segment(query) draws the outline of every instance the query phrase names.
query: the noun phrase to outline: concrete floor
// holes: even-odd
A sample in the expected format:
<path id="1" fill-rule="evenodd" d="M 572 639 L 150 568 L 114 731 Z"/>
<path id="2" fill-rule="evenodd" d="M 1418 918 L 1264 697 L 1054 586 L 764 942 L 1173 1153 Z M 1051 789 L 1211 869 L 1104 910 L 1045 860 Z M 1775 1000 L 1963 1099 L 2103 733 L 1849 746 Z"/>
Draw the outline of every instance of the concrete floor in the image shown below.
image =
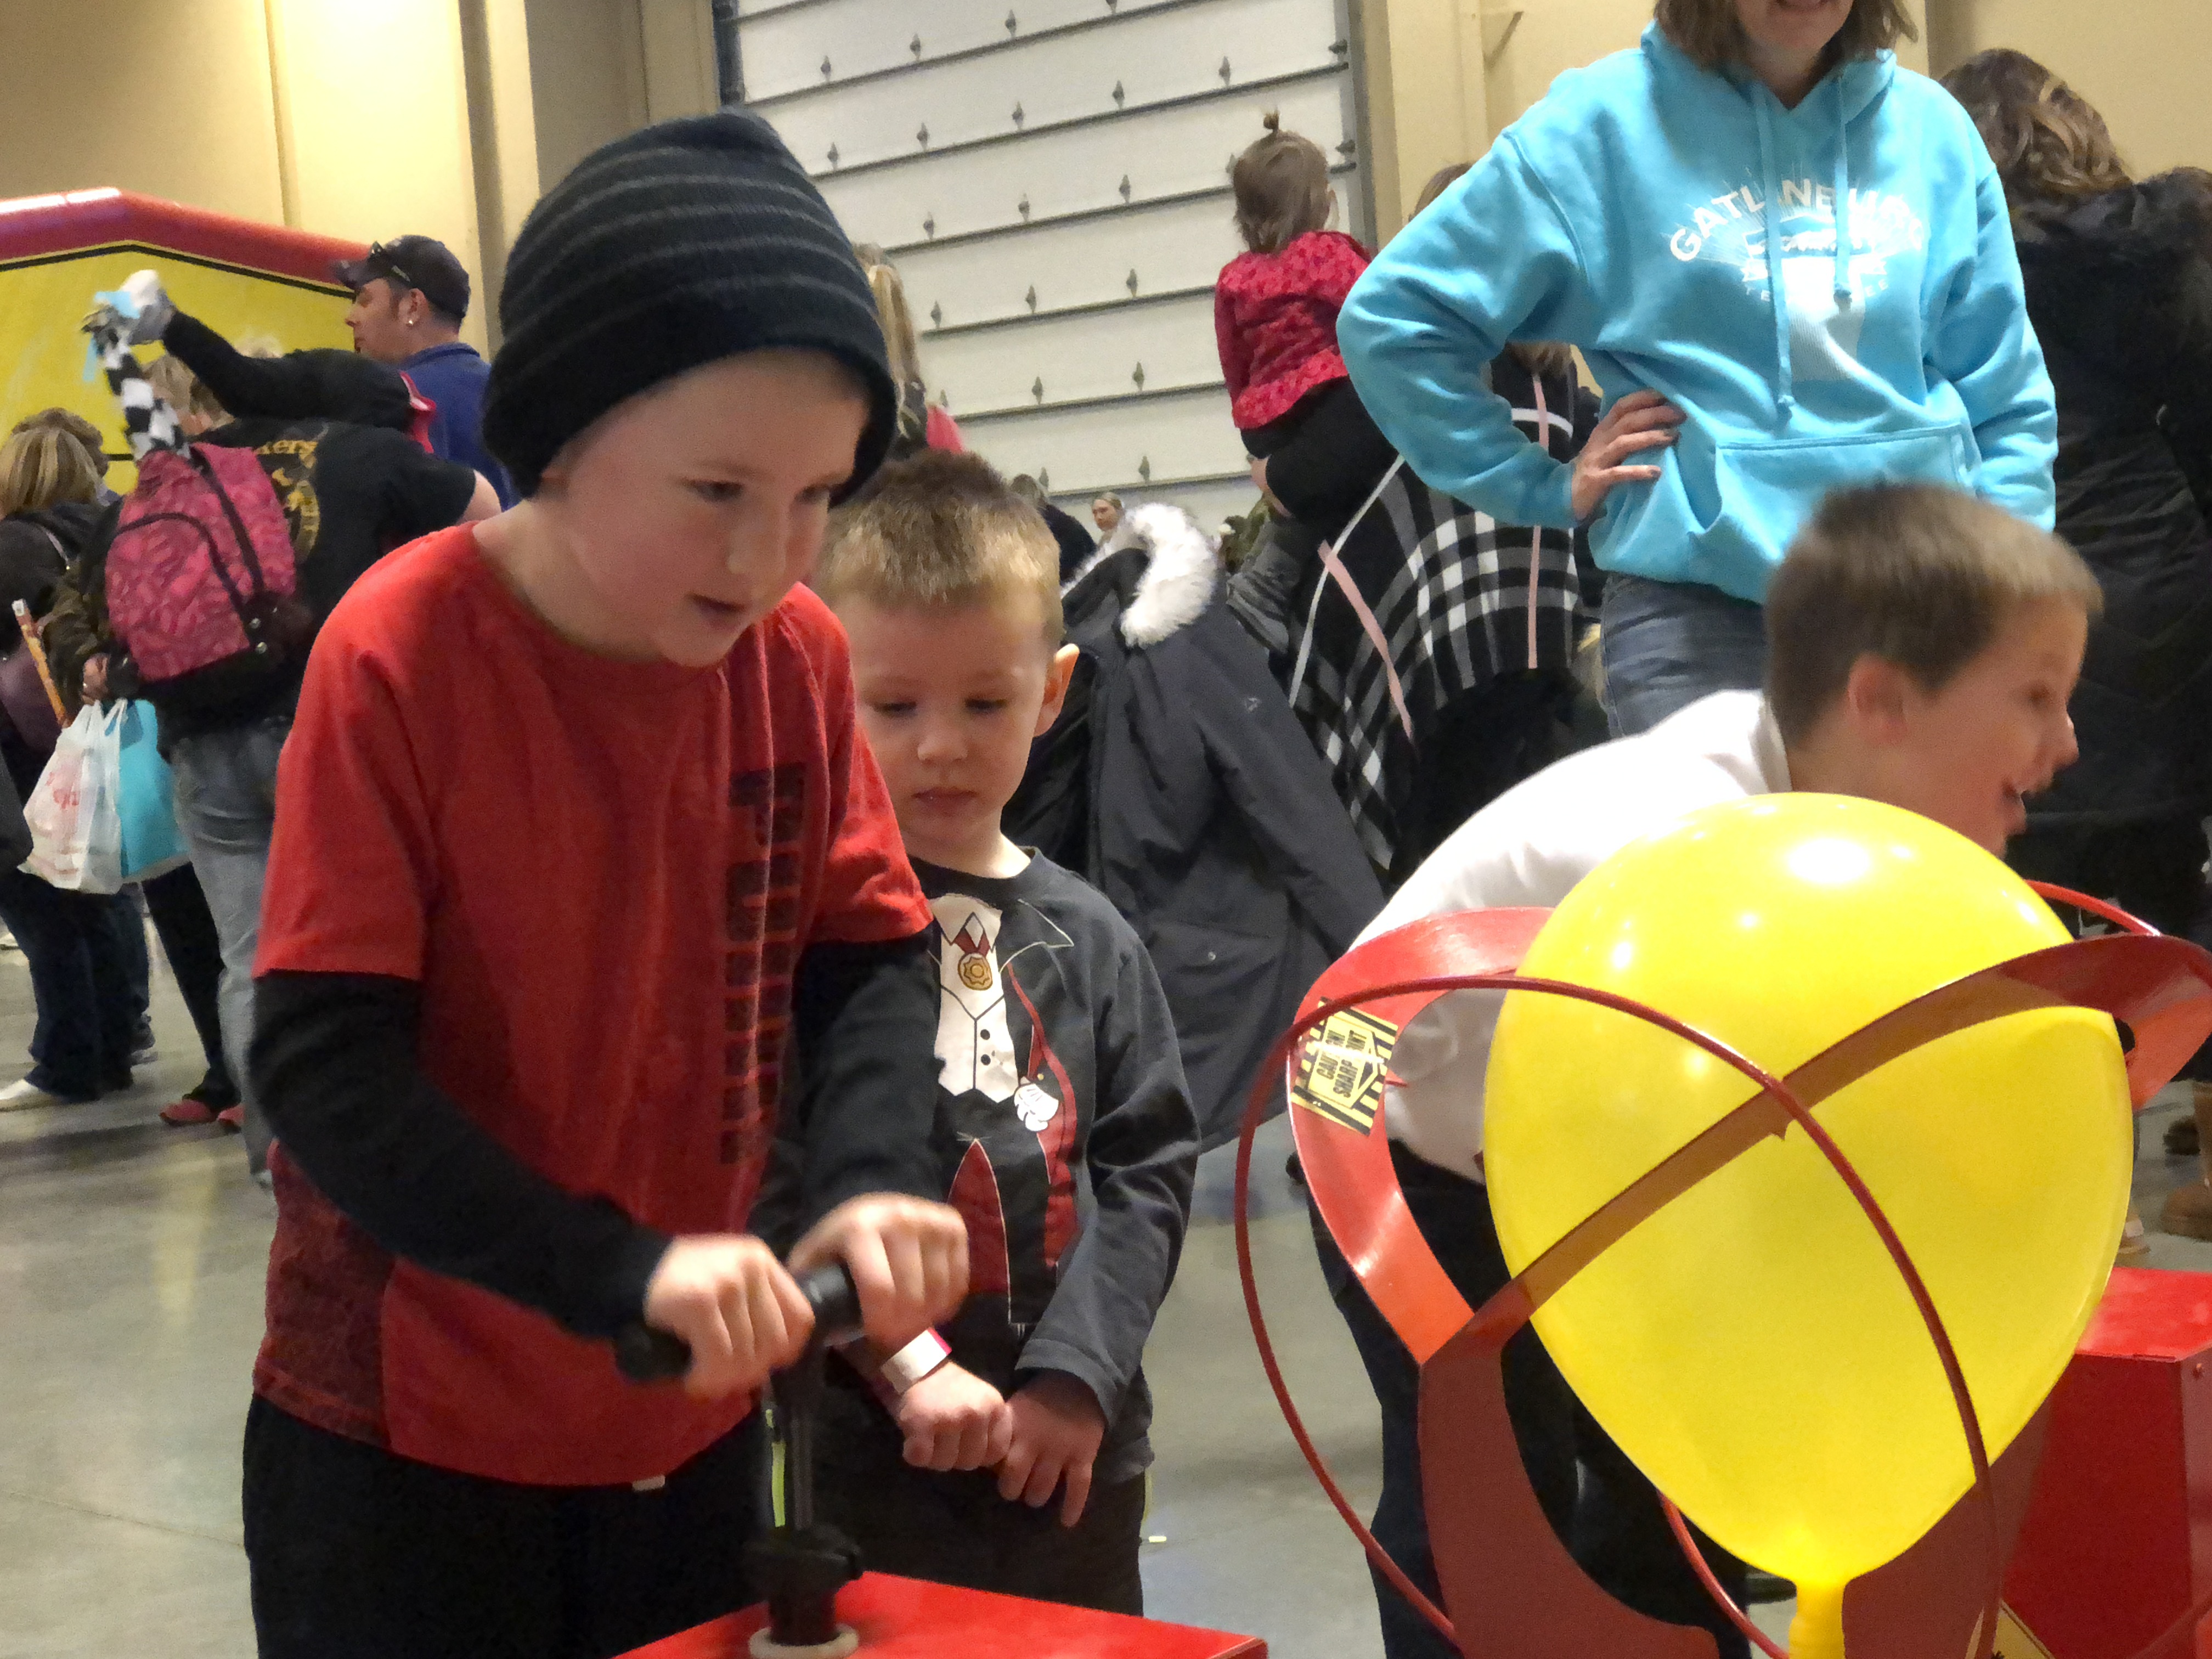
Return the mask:
<path id="1" fill-rule="evenodd" d="M 246 1177 L 240 1140 L 212 1130 L 165 1130 L 153 1115 L 199 1075 L 198 1048 L 165 969 L 158 969 L 155 1018 L 162 1056 L 132 1095 L 88 1106 L 0 1115 L 0 1659 L 100 1659 L 150 1650 L 167 1659 L 238 1659 L 252 1652 L 238 1512 L 238 1440 L 260 1325 L 262 1280 L 274 1209 Z M 1368 1659 L 1379 1653 L 1374 1606 L 1361 1556 L 1299 1458 L 1268 1395 L 1244 1321 L 1230 1224 L 1231 1149 L 1202 1164 L 1192 1234 L 1147 1360 L 1158 1401 L 1156 1488 L 1145 1568 L 1154 1615 L 1266 1636 L 1277 1659 Z M 1279 1353 L 1311 1431 L 1358 1505 L 1371 1508 L 1379 1473 L 1375 1408 L 1349 1340 L 1321 1285 L 1301 1201 L 1282 1176 L 1285 1126 L 1275 1123 L 1256 1162 L 1255 1253 Z M 2187 1168 L 2159 1154 L 2159 1133 L 2179 1107 L 2166 1102 L 2145 1115 L 2136 1186 L 2148 1215 Z M 21 956 L 0 952 L 0 1054 L 15 1055 L 28 1037 L 33 1006 Z M 2154 1235 L 2149 1266 L 2212 1270 L 2212 1246 Z M 1768 1608 L 1760 1619 L 1779 1634 L 1787 1610 Z"/>

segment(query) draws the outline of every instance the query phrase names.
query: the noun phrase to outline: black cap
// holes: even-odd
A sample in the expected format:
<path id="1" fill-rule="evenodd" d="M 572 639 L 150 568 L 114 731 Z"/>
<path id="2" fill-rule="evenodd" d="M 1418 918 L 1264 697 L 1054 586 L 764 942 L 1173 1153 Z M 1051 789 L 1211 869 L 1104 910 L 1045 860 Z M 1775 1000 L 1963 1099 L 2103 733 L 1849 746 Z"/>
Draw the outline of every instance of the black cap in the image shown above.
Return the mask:
<path id="1" fill-rule="evenodd" d="M 444 243 L 428 236 L 404 235 L 386 243 L 374 244 L 365 259 L 340 262 L 333 267 L 338 282 L 356 292 L 370 280 L 384 279 L 395 282 L 401 289 L 419 289 L 436 310 L 458 322 L 466 316 L 471 297 L 471 281 L 467 271 Z"/>
<path id="2" fill-rule="evenodd" d="M 872 295 L 845 234 L 805 173 L 765 120 L 744 112 L 665 121 L 613 142 L 587 157 L 533 207 L 507 260 L 499 311 L 504 340 L 491 368 L 483 410 L 483 440 L 526 496 L 562 445 L 623 400 L 693 368 L 743 352 L 780 347 L 818 349 L 847 364 L 866 390 L 872 410 L 841 499 L 860 487 L 882 460 L 896 426 L 898 404 Z"/>

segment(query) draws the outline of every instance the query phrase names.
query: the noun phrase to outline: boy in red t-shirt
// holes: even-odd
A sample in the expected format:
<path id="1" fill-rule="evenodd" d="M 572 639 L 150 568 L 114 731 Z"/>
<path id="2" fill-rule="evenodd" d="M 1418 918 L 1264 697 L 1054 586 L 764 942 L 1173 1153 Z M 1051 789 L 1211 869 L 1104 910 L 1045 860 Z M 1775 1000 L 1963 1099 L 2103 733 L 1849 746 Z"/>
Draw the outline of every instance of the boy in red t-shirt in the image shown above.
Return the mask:
<path id="1" fill-rule="evenodd" d="M 537 205 L 508 261 L 484 432 L 526 500 L 494 521 L 437 534 L 384 561 L 337 608 L 319 640 L 283 769 L 259 953 L 254 1068 L 277 1133 L 278 1224 L 245 1455 L 244 1518 L 261 1654 L 327 1659 L 619 1654 L 747 1600 L 739 1556 L 754 1509 L 744 1432 L 757 1387 L 804 1346 L 810 1316 L 789 1273 L 744 1226 L 781 1109 L 803 1111 L 808 1231 L 790 1271 L 842 1256 L 855 1278 L 872 1340 L 894 1350 L 959 1306 L 967 1273 L 962 1223 L 929 1194 L 937 994 L 923 951 L 930 918 L 854 716 L 843 634 L 799 580 L 817 550 L 830 504 L 867 477 L 887 447 L 896 404 L 868 289 L 836 222 L 778 139 L 757 118 L 728 114 L 663 124 L 599 150 Z M 605 1340 L 640 1319 L 684 1338 L 694 1356 L 683 1390 L 627 1385 Z"/>

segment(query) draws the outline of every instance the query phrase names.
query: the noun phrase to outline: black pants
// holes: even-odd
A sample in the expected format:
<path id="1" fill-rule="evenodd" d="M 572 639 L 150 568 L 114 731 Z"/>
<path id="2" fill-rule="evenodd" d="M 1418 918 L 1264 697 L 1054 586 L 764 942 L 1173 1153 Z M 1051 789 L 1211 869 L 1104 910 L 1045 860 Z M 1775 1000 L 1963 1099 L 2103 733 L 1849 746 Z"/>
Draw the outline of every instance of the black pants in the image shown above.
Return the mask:
<path id="1" fill-rule="evenodd" d="M 117 912 L 117 896 L 67 892 L 16 868 L 0 869 L 0 914 L 21 945 L 30 971 L 37 1010 L 29 1079 L 34 1085 L 64 1099 L 82 1102 L 131 1085 L 130 1058 L 140 1012 L 134 1000 L 125 938 Z"/>
<path id="2" fill-rule="evenodd" d="M 2208 848 L 2202 817 L 2193 815 L 2106 828 L 2037 829 L 2014 838 L 2007 849 L 2007 861 L 2023 878 L 2066 887 L 2107 901 L 2163 932 L 2212 948 L 2212 893 L 2208 893 L 2205 873 Z M 2212 1080 L 2212 1042 L 2197 1051 L 2179 1074 L 2183 1080 Z"/>
<path id="3" fill-rule="evenodd" d="M 257 1397 L 249 1410 L 245 1438 L 243 1512 L 258 1653 L 264 1659 L 605 1659 L 730 1613 L 751 1600 L 741 1559 L 757 1510 L 757 1436 L 751 1421 L 645 1492 L 625 1486 L 564 1489 L 510 1485 L 421 1464 L 311 1426 Z"/>
<path id="4" fill-rule="evenodd" d="M 1651 1486 L 1580 1406 L 1529 1328 L 1507 1345 L 1504 1359 L 1505 1404 L 1532 1486 L 1555 1531 L 1590 1577 L 1618 1600 L 1652 1617 L 1708 1630 L 1718 1642 L 1720 1659 L 1748 1659 L 1748 1643 L 1711 1601 L 1681 1553 Z M 1383 1486 L 1370 1530 L 1401 1571 L 1433 1601 L 1441 1597 L 1423 1504 L 1418 1436 L 1419 1370 L 1410 1354 L 1366 1295 L 1316 1213 L 1314 1232 L 1325 1279 L 1353 1338 L 1382 1408 Z M 1391 1156 L 1410 1212 L 1447 1275 L 1472 1306 L 1479 1307 L 1510 1280 L 1483 1186 L 1426 1163 L 1394 1144 Z M 1387 1659 L 1449 1659 L 1455 1650 L 1377 1573 L 1373 1574 Z M 1741 1564 L 1709 1543 L 1705 1553 L 1724 1588 L 1741 1603 L 1746 1574 Z"/>
<path id="5" fill-rule="evenodd" d="M 147 907 L 202 1047 L 207 1073 L 194 1095 L 218 1111 L 238 1102 L 239 1096 L 224 1060 L 219 1017 L 218 992 L 222 965 L 220 936 L 194 869 L 188 864 L 142 884 Z"/>
<path id="6" fill-rule="evenodd" d="M 140 908 L 137 894 L 127 887 L 106 900 L 123 953 L 135 1020 L 134 1031 L 141 1040 L 150 1036 L 151 962 L 144 935 L 146 915 Z"/>
<path id="7" fill-rule="evenodd" d="M 1389 890 L 1401 886 L 1438 846 L 1482 807 L 1567 753 L 1577 687 L 1565 669 L 1536 669 L 1504 672 L 1447 705 L 1417 757 L 1397 854 L 1389 873 Z"/>
<path id="8" fill-rule="evenodd" d="M 1332 428 L 1346 418 L 1343 406 L 1347 401 L 1357 406 L 1357 397 L 1348 379 L 1335 380 L 1308 392 L 1283 415 L 1260 427 L 1240 432 L 1249 455 L 1255 459 L 1271 458 L 1291 442 L 1313 417 L 1326 413 L 1325 419 Z"/>
<path id="9" fill-rule="evenodd" d="M 902 1459 L 902 1440 L 884 1407 L 862 1390 L 835 1382 L 827 1388 L 817 1448 L 817 1514 L 859 1543 L 866 1568 L 937 1583 L 1137 1616 L 1144 1610 L 1139 1559 L 1146 1483 L 1142 1475 L 1092 1489 L 1076 1527 L 1060 1525 L 1060 1493 L 1040 1509 L 998 1496 L 995 1474 L 988 1471 L 941 1473 L 913 1468 Z"/>

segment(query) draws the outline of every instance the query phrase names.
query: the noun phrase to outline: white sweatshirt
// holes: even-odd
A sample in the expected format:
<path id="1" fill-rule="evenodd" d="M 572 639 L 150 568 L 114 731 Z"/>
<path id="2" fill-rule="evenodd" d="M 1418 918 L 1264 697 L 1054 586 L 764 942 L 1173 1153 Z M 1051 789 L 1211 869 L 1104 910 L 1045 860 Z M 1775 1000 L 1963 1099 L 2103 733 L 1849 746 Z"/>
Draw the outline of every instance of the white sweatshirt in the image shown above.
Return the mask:
<path id="1" fill-rule="evenodd" d="M 1469 819 L 1431 854 L 1361 935 L 1360 943 L 1422 918 L 1486 907 L 1555 907 L 1584 876 L 1631 842 L 1702 806 L 1790 788 L 1783 743 L 1761 695 L 1732 690 L 1703 698 L 1649 732 L 1573 754 L 1512 789 Z M 1480 1181 L 1484 1090 L 1492 1037 L 1504 993 L 1460 991 L 1440 999 L 1407 1024 L 1395 1047 L 1390 1070 L 1402 1083 L 1385 1091 L 1387 1133 L 1424 1160 Z"/>

